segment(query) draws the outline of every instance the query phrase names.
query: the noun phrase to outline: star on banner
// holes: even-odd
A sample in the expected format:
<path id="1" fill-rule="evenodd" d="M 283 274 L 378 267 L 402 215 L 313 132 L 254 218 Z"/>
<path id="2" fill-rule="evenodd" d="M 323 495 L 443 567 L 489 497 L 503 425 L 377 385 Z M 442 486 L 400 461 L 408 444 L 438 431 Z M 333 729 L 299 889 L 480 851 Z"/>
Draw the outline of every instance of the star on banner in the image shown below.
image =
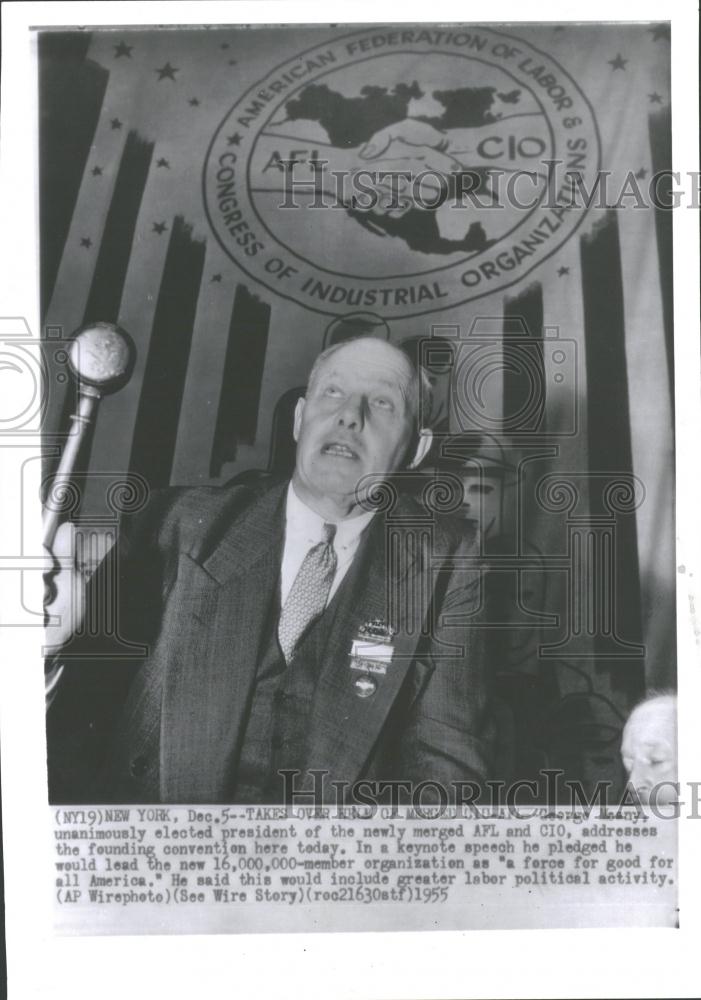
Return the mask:
<path id="1" fill-rule="evenodd" d="M 165 222 L 160 222 L 156 223 L 153 223 L 152 231 L 159 235 L 163 234 L 167 230 L 167 226 Z"/>
<path id="2" fill-rule="evenodd" d="M 656 92 L 649 94 L 650 103 L 661 104 L 662 102 L 662 97 Z"/>
<path id="3" fill-rule="evenodd" d="M 118 44 L 114 45 L 115 54 L 113 58 L 119 58 L 124 57 L 131 58 L 131 54 L 133 49 L 133 46 L 125 44 L 122 40 Z"/>
<path id="4" fill-rule="evenodd" d="M 625 70 L 626 65 L 629 60 L 622 57 L 620 53 L 618 53 L 615 58 L 608 61 L 614 70 L 619 70 L 617 69 Z"/>
<path id="5" fill-rule="evenodd" d="M 644 179 L 646 176 L 647 172 L 646 168 L 642 167 L 635 173 L 635 178 L 638 179 Z"/>
<path id="6" fill-rule="evenodd" d="M 122 128 L 122 122 L 117 118 L 113 118 L 111 121 L 111 130 L 117 130 Z"/>
<path id="7" fill-rule="evenodd" d="M 212 276 L 210 280 L 211 283 L 220 283 L 222 279 L 222 274 L 218 273 Z"/>
<path id="8" fill-rule="evenodd" d="M 671 29 L 669 24 L 659 24 L 647 30 L 652 34 L 652 40 L 655 41 L 662 39 L 669 40 L 671 39 Z"/>
<path id="9" fill-rule="evenodd" d="M 81 247 L 88 248 L 92 247 L 92 240 L 88 237 L 85 237 L 81 238 L 80 243 Z"/>
<path id="10" fill-rule="evenodd" d="M 93 176 L 101 176 L 103 172 L 103 169 L 99 166 L 95 166 L 92 170 L 91 172 Z"/>
<path id="11" fill-rule="evenodd" d="M 179 72 L 179 68 L 174 67 L 168 62 L 166 62 L 163 67 L 154 70 L 158 75 L 159 82 L 165 79 L 170 79 L 175 81 L 175 73 Z"/>
<path id="12" fill-rule="evenodd" d="M 227 138 L 228 145 L 234 145 L 238 146 L 240 143 L 242 138 L 239 133 L 235 133 Z"/>
<path id="13" fill-rule="evenodd" d="M 194 97 L 193 97 L 188 102 L 190 106 L 196 107 L 200 105 L 200 102 L 198 98 Z"/>
<path id="14" fill-rule="evenodd" d="M 169 161 L 165 158 L 158 158 L 156 165 L 157 168 L 163 168 L 170 169 Z"/>
<path id="15" fill-rule="evenodd" d="M 570 271 L 570 268 L 565 266 L 561 266 L 558 270 L 557 274 L 560 277 L 567 275 L 569 275 Z"/>

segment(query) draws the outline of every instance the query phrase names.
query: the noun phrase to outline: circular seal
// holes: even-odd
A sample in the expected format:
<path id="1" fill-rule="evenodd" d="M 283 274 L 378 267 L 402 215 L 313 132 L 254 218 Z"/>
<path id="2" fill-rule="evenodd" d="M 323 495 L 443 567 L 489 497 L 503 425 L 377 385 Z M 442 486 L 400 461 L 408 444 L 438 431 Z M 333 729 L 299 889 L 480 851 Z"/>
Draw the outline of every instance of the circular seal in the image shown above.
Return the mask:
<path id="1" fill-rule="evenodd" d="M 208 149 L 203 176 L 205 211 L 219 243 L 247 274 L 277 294 L 327 315 L 349 310 L 377 312 L 388 320 L 452 307 L 512 285 L 556 251 L 581 225 L 600 166 L 600 141 L 592 107 L 576 83 L 556 61 L 523 40 L 482 26 L 446 28 L 373 28 L 338 37 L 299 54 L 275 67 L 234 105 L 219 126 Z"/>

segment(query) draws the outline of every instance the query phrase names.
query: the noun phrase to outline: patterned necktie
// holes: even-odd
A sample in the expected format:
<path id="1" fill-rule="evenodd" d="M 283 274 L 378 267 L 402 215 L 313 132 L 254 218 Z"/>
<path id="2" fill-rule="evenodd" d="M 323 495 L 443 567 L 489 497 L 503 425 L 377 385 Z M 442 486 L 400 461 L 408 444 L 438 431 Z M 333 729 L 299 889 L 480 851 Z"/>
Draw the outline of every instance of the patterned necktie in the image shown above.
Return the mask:
<path id="1" fill-rule="evenodd" d="M 308 551 L 295 579 L 281 613 L 278 628 L 279 642 L 287 663 L 291 661 L 298 641 L 309 625 L 324 611 L 336 570 L 337 558 L 332 544 L 336 531 L 336 526 L 332 524 L 323 524 L 324 540 L 313 547 Z"/>

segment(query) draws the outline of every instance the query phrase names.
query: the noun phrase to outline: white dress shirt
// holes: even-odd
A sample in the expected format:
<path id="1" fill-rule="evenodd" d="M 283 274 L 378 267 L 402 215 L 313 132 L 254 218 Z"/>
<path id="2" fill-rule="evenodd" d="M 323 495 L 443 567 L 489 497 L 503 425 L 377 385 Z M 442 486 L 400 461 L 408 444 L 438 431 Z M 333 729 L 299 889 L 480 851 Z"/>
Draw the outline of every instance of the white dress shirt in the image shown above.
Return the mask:
<path id="1" fill-rule="evenodd" d="M 334 522 L 336 529 L 333 545 L 337 559 L 336 571 L 329 593 L 327 604 L 333 597 L 350 566 L 361 539 L 361 535 L 374 515 L 373 511 L 364 512 L 356 516 L 337 521 L 323 518 L 300 500 L 290 482 L 287 493 L 284 549 L 281 568 L 281 607 L 284 606 L 298 572 L 309 550 L 324 540 L 323 524 Z"/>

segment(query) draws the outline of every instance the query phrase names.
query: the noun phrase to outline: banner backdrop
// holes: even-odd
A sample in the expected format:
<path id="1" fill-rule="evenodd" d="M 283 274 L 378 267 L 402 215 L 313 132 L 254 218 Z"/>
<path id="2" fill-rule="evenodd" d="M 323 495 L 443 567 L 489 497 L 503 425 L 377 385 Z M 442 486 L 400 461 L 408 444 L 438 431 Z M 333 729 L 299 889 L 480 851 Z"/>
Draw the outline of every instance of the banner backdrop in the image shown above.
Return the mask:
<path id="1" fill-rule="evenodd" d="M 671 245 L 670 123 L 669 28 L 664 25 L 425 25 L 39 31 L 42 310 L 50 380 L 46 432 L 65 431 L 74 401 L 64 342 L 77 327 L 92 321 L 117 322 L 131 334 L 139 354 L 129 385 L 104 402 L 88 455 L 81 515 L 100 517 L 113 478 L 136 474 L 150 487 L 211 483 L 289 469 L 292 458 L 290 416 L 314 358 L 323 347 L 361 332 L 384 337 L 415 353 L 430 371 L 438 399 L 430 418 L 441 432 L 433 462 L 452 459 L 466 487 L 461 512 L 481 521 L 497 622 L 494 666 L 506 756 L 520 757 L 523 771 L 549 763 L 586 777 L 619 775 L 618 744 L 622 719 L 645 688 L 675 683 Z"/>

